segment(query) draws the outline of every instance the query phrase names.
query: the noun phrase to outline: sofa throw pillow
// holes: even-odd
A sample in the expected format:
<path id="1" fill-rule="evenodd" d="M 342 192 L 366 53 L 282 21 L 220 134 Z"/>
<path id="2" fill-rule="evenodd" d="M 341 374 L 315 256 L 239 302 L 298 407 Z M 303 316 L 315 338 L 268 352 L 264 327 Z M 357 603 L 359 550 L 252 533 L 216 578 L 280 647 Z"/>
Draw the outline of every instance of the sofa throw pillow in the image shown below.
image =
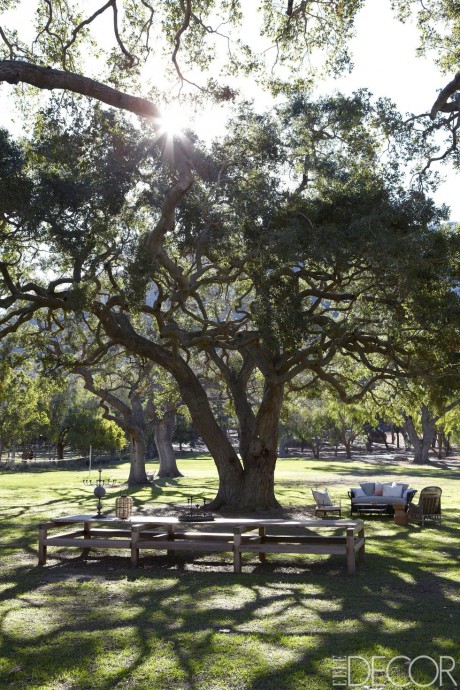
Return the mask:
<path id="1" fill-rule="evenodd" d="M 383 496 L 394 497 L 396 497 L 401 498 L 402 494 L 401 487 L 402 486 L 394 484 L 392 485 L 384 485 L 383 488 Z"/>
<path id="2" fill-rule="evenodd" d="M 353 495 L 356 499 L 358 497 L 362 497 L 366 496 L 362 488 L 352 488 L 351 490 L 353 493 Z"/>
<path id="3" fill-rule="evenodd" d="M 318 506 L 329 506 L 333 505 L 333 503 L 329 495 L 327 490 L 325 491 L 312 490 L 313 495 Z"/>
<path id="4" fill-rule="evenodd" d="M 375 486 L 375 482 L 363 482 L 359 484 L 365 494 L 365 495 L 370 496 L 374 495 Z"/>
<path id="5" fill-rule="evenodd" d="M 375 484 L 374 495 L 377 496 L 383 496 L 383 489 L 384 485 L 382 483 L 376 482 Z"/>
<path id="6" fill-rule="evenodd" d="M 398 488 L 400 492 L 399 495 L 401 498 L 406 487 L 406 485 L 402 483 L 398 482 L 393 482 L 392 485 L 392 487 Z"/>

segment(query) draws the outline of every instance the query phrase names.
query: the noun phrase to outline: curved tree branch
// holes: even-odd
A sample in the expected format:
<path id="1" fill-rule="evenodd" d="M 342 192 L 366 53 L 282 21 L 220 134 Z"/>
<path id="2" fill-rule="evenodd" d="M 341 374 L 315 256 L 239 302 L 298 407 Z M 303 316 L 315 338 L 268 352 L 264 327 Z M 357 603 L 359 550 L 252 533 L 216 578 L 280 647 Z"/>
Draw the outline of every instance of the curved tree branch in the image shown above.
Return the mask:
<path id="1" fill-rule="evenodd" d="M 154 128 L 160 131 L 160 123 L 161 113 L 159 108 L 153 103 L 145 99 L 127 94 L 90 78 L 74 73 L 36 65 L 22 61 L 4 60 L 0 62 L 0 81 L 7 82 L 11 84 L 26 83 L 41 89 L 62 89 L 93 98 L 119 109 L 126 110 L 144 118 L 151 119 Z"/>
<path id="2" fill-rule="evenodd" d="M 455 76 L 453 80 L 446 85 L 441 91 L 431 110 L 430 115 L 431 119 L 434 120 L 438 112 L 451 112 L 460 110 L 460 103 L 456 102 L 447 103 L 448 98 L 460 89 L 460 70 Z"/>

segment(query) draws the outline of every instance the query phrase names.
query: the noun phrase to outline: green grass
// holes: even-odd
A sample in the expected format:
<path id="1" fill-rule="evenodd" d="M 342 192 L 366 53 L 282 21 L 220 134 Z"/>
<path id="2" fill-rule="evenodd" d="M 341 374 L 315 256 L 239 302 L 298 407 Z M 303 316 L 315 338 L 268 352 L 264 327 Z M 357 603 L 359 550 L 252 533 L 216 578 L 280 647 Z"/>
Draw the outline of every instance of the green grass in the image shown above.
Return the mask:
<path id="1" fill-rule="evenodd" d="M 389 518 L 366 519 L 367 559 L 355 577 L 347 577 L 344 558 L 334 557 L 269 556 L 263 565 L 250 555 L 245 555 L 242 575 L 233 575 L 231 554 L 181 555 L 169 562 L 162 554 L 142 554 L 140 568 L 132 572 L 126 552 L 92 553 L 85 562 L 76 550 L 50 549 L 47 566 L 37 567 L 37 523 L 52 516 L 95 510 L 91 488 L 81 482 L 88 472 L 63 470 L 0 473 L 1 491 L 0 551 L 0 612 L 1 616 L 0 689 L 63 690 L 333 690 L 334 657 L 384 655 L 384 664 L 399 653 L 413 659 L 418 655 L 455 657 L 457 665 L 452 675 L 460 686 L 460 588 L 459 471 L 455 469 L 353 461 L 292 459 L 278 462 L 277 495 L 282 504 L 308 516 L 312 506 L 310 487 L 328 485 L 333 496 L 348 507 L 347 488 L 356 485 L 362 477 L 407 478 L 416 489 L 433 483 L 442 487 L 444 520 L 441 527 L 397 526 Z M 155 487 L 131 491 L 138 512 L 185 505 L 188 494 L 212 499 L 218 482 L 213 463 L 204 456 L 178 461 L 184 478 L 159 481 Z M 433 667 L 419 663 L 414 670 L 417 683 L 429 683 L 433 676 Z M 121 464 L 104 469 L 103 475 L 125 480 L 128 466 Z M 373 688 L 394 688 L 384 675 L 377 675 Z M 120 488 L 109 489 L 105 507 L 112 509 Z M 429 687 L 449 690 L 454 687 L 447 676 Z M 393 680 L 402 684 L 408 680 L 404 670 L 393 670 Z M 419 687 L 416 682 L 407 684 L 409 690 Z M 355 683 L 365 678 L 358 674 Z"/>

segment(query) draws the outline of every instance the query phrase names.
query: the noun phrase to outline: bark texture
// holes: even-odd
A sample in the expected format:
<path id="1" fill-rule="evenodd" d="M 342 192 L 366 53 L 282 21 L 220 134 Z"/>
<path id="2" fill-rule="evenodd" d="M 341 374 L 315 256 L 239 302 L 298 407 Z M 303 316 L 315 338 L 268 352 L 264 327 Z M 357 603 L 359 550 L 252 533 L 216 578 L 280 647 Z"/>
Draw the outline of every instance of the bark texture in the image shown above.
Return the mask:
<path id="1" fill-rule="evenodd" d="M 154 424 L 154 438 L 159 457 L 159 468 L 158 477 L 179 477 L 183 476 L 178 468 L 172 442 L 175 424 L 175 416 L 172 411 Z"/>
<path id="2" fill-rule="evenodd" d="M 422 433 L 420 437 L 417 432 L 412 417 L 406 416 L 404 425 L 409 437 L 411 443 L 414 449 L 413 464 L 429 464 L 429 454 L 436 432 L 436 418 L 431 415 L 430 411 L 426 405 L 422 405 L 421 410 L 421 419 Z"/>

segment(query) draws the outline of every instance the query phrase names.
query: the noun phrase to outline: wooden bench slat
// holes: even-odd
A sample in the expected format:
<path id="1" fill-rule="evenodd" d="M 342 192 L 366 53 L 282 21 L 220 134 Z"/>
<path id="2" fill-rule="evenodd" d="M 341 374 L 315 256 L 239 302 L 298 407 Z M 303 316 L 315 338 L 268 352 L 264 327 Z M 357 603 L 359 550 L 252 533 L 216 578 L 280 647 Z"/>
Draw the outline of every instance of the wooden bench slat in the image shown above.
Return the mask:
<path id="1" fill-rule="evenodd" d="M 48 537 L 42 541 L 46 546 L 72 546 L 82 548 L 113 548 L 118 549 L 122 548 L 129 549 L 131 548 L 131 540 L 127 539 L 106 539 L 98 538 L 94 539 L 84 538 L 60 537 L 52 537 Z"/>
<path id="2" fill-rule="evenodd" d="M 325 555 L 342 554 L 346 554 L 346 544 L 298 544 L 283 544 L 263 543 L 259 544 L 254 543 L 250 544 L 242 544 L 240 548 L 240 552 L 263 553 L 278 553 L 313 554 L 321 554 Z"/>
<path id="3" fill-rule="evenodd" d="M 174 551 L 178 550 L 201 551 L 233 551 L 233 543 L 230 541 L 205 541 L 201 540 L 178 540 L 140 541 L 136 542 L 136 548 L 142 549 L 163 550 Z"/>

